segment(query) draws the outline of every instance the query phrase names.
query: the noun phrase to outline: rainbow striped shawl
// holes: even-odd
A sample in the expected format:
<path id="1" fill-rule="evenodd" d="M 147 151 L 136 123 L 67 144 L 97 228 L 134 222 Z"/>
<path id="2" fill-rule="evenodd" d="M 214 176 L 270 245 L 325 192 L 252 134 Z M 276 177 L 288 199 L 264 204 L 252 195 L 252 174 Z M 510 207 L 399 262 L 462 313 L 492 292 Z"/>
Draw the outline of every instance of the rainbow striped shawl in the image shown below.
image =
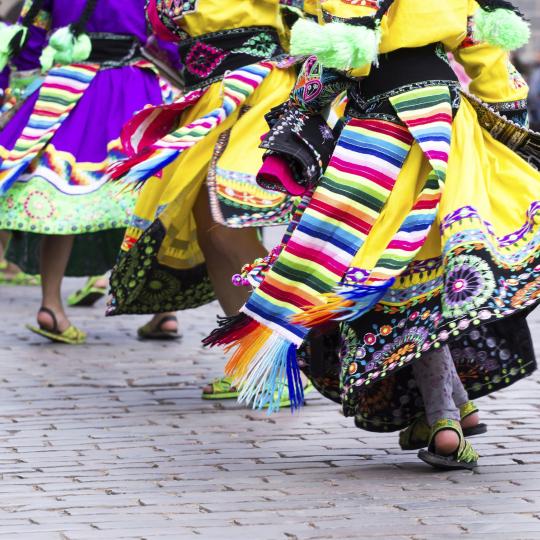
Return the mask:
<path id="1" fill-rule="evenodd" d="M 46 146 L 74 108 L 89 86 L 100 68 L 99 64 L 74 64 L 66 66 L 53 68 L 47 75 L 39 90 L 38 97 L 28 122 L 10 153 L 5 157 L 0 165 L 0 194 L 5 193 L 28 167 L 33 160 Z"/>
<path id="2" fill-rule="evenodd" d="M 278 256 L 238 316 L 227 319 L 203 342 L 208 345 L 223 345 L 234 352 L 225 370 L 241 388 L 240 401 L 252 402 L 257 409 L 269 406 L 270 411 L 278 409 L 281 394 L 287 382 L 293 408 L 304 403 L 295 351 L 303 342 L 311 329 L 332 321 L 357 318 L 372 309 L 384 296 L 395 280 L 407 267 L 421 248 L 435 219 L 446 176 L 452 125 L 452 107 L 449 87 L 437 85 L 408 91 L 389 99 L 402 123 L 373 119 L 352 119 L 343 130 L 329 165 L 313 195 L 304 201 L 305 210 L 291 225 Z M 433 168 L 409 213 L 372 270 L 351 268 L 352 261 L 364 244 L 392 191 L 412 145 L 416 141 Z"/>
<path id="3" fill-rule="evenodd" d="M 176 159 L 184 151 L 192 147 L 218 126 L 244 103 L 262 83 L 275 66 L 272 62 L 260 62 L 227 73 L 222 80 L 223 100 L 221 105 L 204 116 L 187 125 L 175 128 L 179 117 L 183 111 L 198 101 L 207 89 L 200 89 L 189 92 L 173 104 L 148 108 L 140 112 L 125 126 L 122 136 L 123 148 L 130 157 L 113 165 L 109 170 L 112 179 L 122 178 L 128 184 L 140 187 L 150 178 Z"/>

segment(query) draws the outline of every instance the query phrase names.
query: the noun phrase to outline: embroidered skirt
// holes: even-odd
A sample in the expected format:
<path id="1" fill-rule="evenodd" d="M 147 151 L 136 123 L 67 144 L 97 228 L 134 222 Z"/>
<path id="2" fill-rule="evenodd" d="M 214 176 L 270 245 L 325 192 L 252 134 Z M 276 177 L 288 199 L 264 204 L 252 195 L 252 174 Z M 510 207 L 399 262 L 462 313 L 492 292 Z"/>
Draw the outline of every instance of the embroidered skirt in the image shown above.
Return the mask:
<path id="1" fill-rule="evenodd" d="M 191 136 L 181 135 L 191 145 L 163 170 L 162 178 L 150 178 L 142 188 L 131 223 L 126 232 L 122 248 L 123 254 L 111 278 L 113 301 L 109 314 L 136 313 L 150 313 L 193 308 L 213 300 L 214 294 L 206 273 L 203 255 L 197 243 L 195 222 L 191 212 L 200 188 L 207 184 L 212 214 L 216 222 L 233 228 L 252 227 L 282 224 L 289 216 L 292 201 L 282 194 L 265 190 L 256 184 L 256 175 L 261 165 L 263 152 L 259 147 L 261 137 L 268 129 L 263 115 L 287 99 L 294 82 L 293 70 L 273 67 L 261 82 L 251 83 L 251 93 L 239 107 L 228 104 L 223 98 L 223 82 L 215 82 L 206 89 L 198 90 L 184 96 L 185 108 L 179 115 L 179 126 L 198 126 L 206 133 L 193 145 Z M 210 131 L 204 124 L 213 111 L 220 111 L 215 126 Z M 242 75 L 239 69 L 227 75 L 230 79 Z M 148 166 L 143 162 L 143 168 L 151 167 L 151 159 Z"/>
<path id="2" fill-rule="evenodd" d="M 97 65 L 92 69 L 73 66 L 52 70 L 39 91 L 30 96 L 0 135 L 0 155 L 3 167 L 9 159 L 9 168 L 1 173 L 11 175 L 10 185 L 0 199 L 0 228 L 29 234 L 14 234 L 10 249 L 10 258 L 30 273 L 38 273 L 38 261 L 39 235 L 76 235 L 75 245 L 66 275 L 85 275 L 102 273 L 113 266 L 124 228 L 129 224 L 135 200 L 134 194 L 124 190 L 121 185 L 105 182 L 104 173 L 109 165 L 124 156 L 120 140 L 121 127 L 138 111 L 147 105 L 163 103 L 159 79 L 153 71 L 134 66 L 127 66 L 102 70 Z M 28 127 L 41 128 L 40 136 L 49 133 L 39 117 L 39 108 L 44 103 L 53 103 L 56 91 L 63 91 L 71 96 L 80 91 L 69 107 L 60 111 L 55 121 L 60 125 L 47 142 L 34 157 L 29 146 L 14 158 L 14 148 L 21 143 L 21 135 L 29 133 Z M 27 156 L 31 161 L 18 168 Z"/>
<path id="3" fill-rule="evenodd" d="M 540 297 L 540 175 L 507 145 L 521 146 L 520 151 L 532 151 L 527 160 L 534 161 L 533 150 L 525 143 L 524 132 L 495 117 L 483 118 L 487 112 L 474 101 L 464 97 L 452 125 L 452 142 L 445 185 L 436 219 L 423 246 L 406 269 L 372 310 L 355 321 L 342 324 L 339 354 L 328 357 L 318 369 L 325 377 L 315 377 L 317 385 L 328 397 L 341 399 L 346 416 L 354 416 L 358 427 L 375 431 L 390 431 L 402 428 L 423 411 L 423 404 L 410 367 L 413 361 L 428 350 L 449 343 L 458 371 L 472 399 L 510 385 L 536 370 L 534 350 L 525 317 L 537 304 Z M 402 216 L 407 215 L 430 170 L 418 145 L 413 145 L 385 209 L 353 263 L 354 269 L 369 272 L 376 268 L 384 248 L 399 226 Z"/>

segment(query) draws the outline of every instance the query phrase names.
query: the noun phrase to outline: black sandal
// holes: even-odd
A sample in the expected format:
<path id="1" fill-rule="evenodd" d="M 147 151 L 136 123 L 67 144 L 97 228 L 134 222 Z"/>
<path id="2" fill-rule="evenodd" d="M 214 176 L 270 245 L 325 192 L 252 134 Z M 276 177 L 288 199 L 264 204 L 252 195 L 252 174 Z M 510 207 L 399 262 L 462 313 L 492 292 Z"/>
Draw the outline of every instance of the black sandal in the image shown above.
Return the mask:
<path id="1" fill-rule="evenodd" d="M 158 340 L 167 341 L 180 339 L 181 335 L 177 330 L 173 331 L 163 330 L 164 323 L 169 322 L 174 322 L 178 323 L 177 317 L 173 315 L 168 315 L 170 316 L 163 317 L 156 326 L 152 321 L 139 328 L 137 332 L 139 340 Z"/>

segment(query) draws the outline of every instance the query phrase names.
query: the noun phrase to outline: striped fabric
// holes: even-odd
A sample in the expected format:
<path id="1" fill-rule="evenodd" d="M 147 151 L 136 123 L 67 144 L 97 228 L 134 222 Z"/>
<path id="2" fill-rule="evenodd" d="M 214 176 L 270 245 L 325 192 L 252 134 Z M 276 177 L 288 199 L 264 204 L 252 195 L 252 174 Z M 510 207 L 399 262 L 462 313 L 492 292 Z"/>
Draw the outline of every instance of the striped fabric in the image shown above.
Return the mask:
<path id="1" fill-rule="evenodd" d="M 273 395 L 277 383 L 274 377 L 287 373 L 289 388 L 294 385 L 297 370 L 293 350 L 302 344 L 310 328 L 332 321 L 355 318 L 371 310 L 386 294 L 397 276 L 404 271 L 424 243 L 436 215 L 446 176 L 452 127 L 452 113 L 450 93 L 446 86 L 418 89 L 395 96 L 391 101 L 404 126 L 381 120 L 351 120 L 342 133 L 329 166 L 299 222 L 273 267 L 242 309 L 243 314 L 212 334 L 205 343 L 223 345 L 235 351 L 226 369 L 242 387 L 241 400 L 253 402 L 258 408 L 270 402 L 270 410 L 277 408 Z M 414 140 L 418 143 L 432 166 L 432 170 L 422 190 L 396 235 L 392 238 L 373 271 L 351 268 L 352 261 L 369 235 L 392 191 Z M 360 282 L 347 282 L 351 274 L 363 277 Z"/>
<path id="2" fill-rule="evenodd" d="M 52 69 L 48 74 L 39 91 L 39 95 L 27 124 L 9 155 L 3 160 L 0 166 L 0 194 L 5 193 L 52 138 L 78 102 L 94 78 L 99 69 L 99 64 L 74 64 Z"/>
<path id="3" fill-rule="evenodd" d="M 446 177 L 450 148 L 452 125 L 452 113 L 450 92 L 446 86 L 423 88 L 399 95 L 390 100 L 400 118 L 405 124 L 423 151 L 432 166 L 432 170 L 423 189 L 409 214 L 381 257 L 367 282 L 387 281 L 401 274 L 414 258 L 424 243 L 436 217 Z"/>
<path id="4" fill-rule="evenodd" d="M 265 325 L 269 321 L 279 327 L 278 332 L 299 347 L 309 330 L 305 327 L 295 324 L 290 320 L 294 315 L 301 314 L 307 307 L 325 303 L 322 294 L 331 292 L 340 282 L 349 268 L 354 257 L 365 241 L 387 200 L 392 190 L 412 144 L 412 137 L 405 127 L 386 121 L 352 119 L 344 129 L 327 170 L 287 245 L 259 288 L 250 298 L 243 311 Z"/>
<path id="5" fill-rule="evenodd" d="M 170 132 L 166 127 L 175 125 L 181 111 L 193 104 L 203 95 L 204 90 L 197 90 L 190 92 L 171 105 L 146 109 L 137 115 L 128 125 L 123 140 L 125 150 L 133 156 L 112 166 L 110 170 L 111 177 L 115 179 L 123 177 L 125 182 L 140 186 L 147 180 L 176 159 L 184 151 L 193 146 L 219 125 L 243 104 L 262 83 L 275 66 L 269 62 L 261 62 L 231 72 L 225 75 L 223 81 L 223 101 L 220 107 L 215 109 L 203 117 Z"/>

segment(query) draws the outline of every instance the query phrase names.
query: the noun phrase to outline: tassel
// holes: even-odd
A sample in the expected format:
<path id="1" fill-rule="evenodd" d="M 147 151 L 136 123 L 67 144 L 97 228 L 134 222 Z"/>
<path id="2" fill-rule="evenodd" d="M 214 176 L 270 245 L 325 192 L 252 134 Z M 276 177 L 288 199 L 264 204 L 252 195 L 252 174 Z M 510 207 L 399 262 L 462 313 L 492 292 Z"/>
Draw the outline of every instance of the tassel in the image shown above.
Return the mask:
<path id="1" fill-rule="evenodd" d="M 355 26 L 343 23 L 331 23 L 322 26 L 312 21 L 301 19 L 293 26 L 291 34 L 291 54 L 301 56 L 315 55 L 324 67 L 345 70 L 362 68 L 373 63 L 377 58 L 381 34 L 378 27 L 371 28 L 363 25 Z"/>
<path id="2" fill-rule="evenodd" d="M 507 51 L 513 51 L 527 44 L 530 39 L 531 32 L 529 23 L 525 20 L 517 13 L 509 9 L 499 8 L 495 9 L 478 9 L 474 16 L 474 26 L 473 37 L 475 41 L 484 42 Z"/>
<path id="3" fill-rule="evenodd" d="M 218 327 L 212 331 L 210 335 L 205 338 L 202 342 L 204 346 L 214 347 L 215 346 L 228 345 L 249 332 L 249 325 L 253 324 L 257 325 L 258 323 L 244 313 L 240 313 L 229 317 L 218 317 Z"/>
<path id="4" fill-rule="evenodd" d="M 368 285 L 360 284 L 341 286 L 331 293 L 325 294 L 326 303 L 322 305 L 310 307 L 301 313 L 291 317 L 291 321 L 295 324 L 310 328 L 318 327 L 333 321 L 352 321 L 360 317 L 371 310 L 374 306 L 380 302 L 385 295 L 387 291 L 395 282 L 395 277 L 379 285 Z"/>
<path id="5" fill-rule="evenodd" d="M 285 388 L 288 388 L 291 409 L 295 410 L 301 407 L 304 401 L 304 392 L 297 361 L 295 345 L 245 314 L 241 313 L 235 316 L 218 319 L 220 326 L 202 341 L 205 346 L 222 345 L 227 352 L 235 350 L 225 368 L 226 374 L 233 378 L 235 386 L 240 387 L 239 403 L 252 403 L 254 408 L 261 409 L 268 407 L 269 413 L 278 412 Z"/>

